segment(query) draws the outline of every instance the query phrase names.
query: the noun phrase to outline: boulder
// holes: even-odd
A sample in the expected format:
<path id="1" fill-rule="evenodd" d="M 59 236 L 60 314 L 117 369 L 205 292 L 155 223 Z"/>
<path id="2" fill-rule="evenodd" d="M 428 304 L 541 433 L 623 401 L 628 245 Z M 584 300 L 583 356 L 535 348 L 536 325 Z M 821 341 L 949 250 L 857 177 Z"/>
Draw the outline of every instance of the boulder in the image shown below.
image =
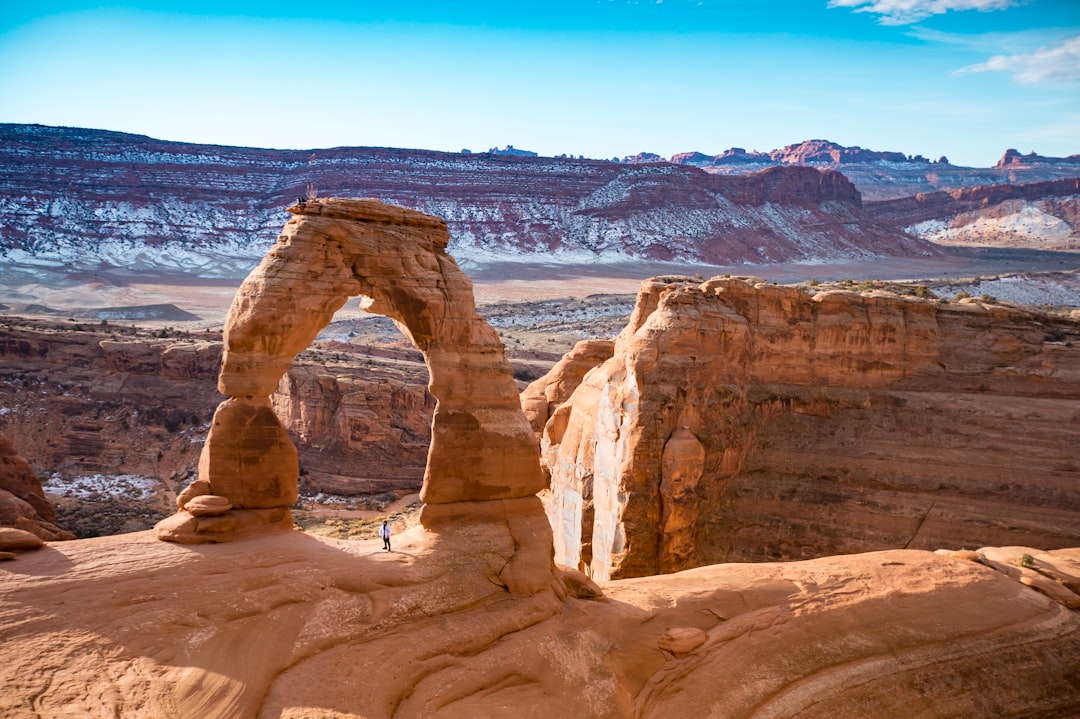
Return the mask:
<path id="1" fill-rule="evenodd" d="M 691 627 L 676 627 L 666 631 L 658 641 L 659 648 L 680 657 L 689 654 L 706 642 L 708 635 L 702 629 Z"/>
<path id="2" fill-rule="evenodd" d="M 0 434 L 0 526 L 15 527 L 33 534 L 46 541 L 57 541 L 73 539 L 74 535 L 55 525 L 55 510 L 50 502 L 45 498 L 40 481 L 28 461 L 19 454 L 9 440 Z"/>
<path id="3" fill-rule="evenodd" d="M 190 500 L 199 496 L 213 494 L 208 479 L 197 479 L 193 481 L 177 495 L 177 507 L 183 509 Z"/>
<path id="4" fill-rule="evenodd" d="M 197 517 L 221 515 L 228 511 L 233 506 L 228 498 L 220 496 L 212 495 L 200 495 L 189 500 L 184 507 L 190 514 Z"/>
<path id="5" fill-rule="evenodd" d="M 0 527 L 0 551 L 14 551 L 36 549 L 44 546 L 45 541 L 33 533 L 25 530 L 8 527 Z"/>

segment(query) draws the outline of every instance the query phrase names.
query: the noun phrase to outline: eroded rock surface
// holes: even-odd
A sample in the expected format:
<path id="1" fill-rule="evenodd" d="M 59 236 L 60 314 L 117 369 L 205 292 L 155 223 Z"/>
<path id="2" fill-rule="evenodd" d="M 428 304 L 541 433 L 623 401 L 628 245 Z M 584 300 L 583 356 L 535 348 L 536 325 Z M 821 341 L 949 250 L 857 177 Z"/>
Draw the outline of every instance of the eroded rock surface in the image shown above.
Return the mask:
<path id="1" fill-rule="evenodd" d="M 608 582 L 599 598 L 578 573 L 556 573 L 540 593 L 515 599 L 500 588 L 498 576 L 516 552 L 506 524 L 454 521 L 436 534 L 420 527 L 395 537 L 396 552 L 383 552 L 379 541 L 336 541 L 289 533 L 193 548 L 157 541 L 146 532 L 61 543 L 24 555 L 0 571 L 0 715 L 16 719 L 45 716 L 140 719 L 167 717 L 290 719 L 626 718 L 719 717 L 730 719 L 938 716 L 971 719 L 1070 716 L 1080 712 L 1080 614 L 1024 582 L 1020 572 L 1035 572 L 1071 597 L 1080 579 L 1080 549 L 1044 552 L 1031 548 L 982 549 L 973 561 L 916 550 L 897 550 L 796 562 L 712 566 L 661 576 Z M 470 548 L 478 540 L 490 545 L 492 561 L 478 561 Z M 1019 567 L 1025 553 L 1033 570 Z"/>
<path id="2" fill-rule="evenodd" d="M 1080 323 L 979 301 L 946 302 L 875 292 L 810 292 L 746 279 L 657 278 L 643 283 L 634 315 L 616 342 L 613 356 L 586 373 L 566 403 L 542 407 L 536 396 L 525 398 L 533 414 L 551 414 L 543 435 L 543 461 L 552 476 L 548 510 L 555 533 L 557 562 L 591 571 L 593 578 L 645 575 L 722 562 L 796 559 L 888 548 L 1023 544 L 1047 548 L 1080 544 L 1080 413 Z M 537 386 L 558 386 L 559 379 L 548 376 Z"/>
<path id="3" fill-rule="evenodd" d="M 157 526 L 160 538 L 184 542 L 218 541 L 261 525 L 282 526 L 297 492 L 298 456 L 269 400 L 297 353 L 306 348 L 350 296 L 368 297 L 368 310 L 389 316 L 423 354 L 429 371 L 429 389 L 436 402 L 421 498 L 429 505 L 422 517 L 428 527 L 441 523 L 444 516 L 497 518 L 515 536 L 540 532 L 529 523 L 544 516 L 534 495 L 546 485 L 532 431 L 520 408 L 517 385 L 497 334 L 476 312 L 471 282 L 445 251 L 450 235 L 441 219 L 375 201 L 330 198 L 305 202 L 289 209 L 294 213 L 274 247 L 238 290 L 226 324 L 219 390 L 229 398 L 218 407 L 200 462 L 200 479 L 206 479 L 210 493 L 226 498 L 234 508 L 223 515 L 197 517 L 183 509 Z M 508 565 L 504 579 L 513 592 L 533 593 L 533 583 L 550 575 L 550 545 L 523 542 L 515 561 L 539 570 L 539 580 L 517 564 Z M 461 505 L 447 511 L 436 508 L 442 505 Z"/>

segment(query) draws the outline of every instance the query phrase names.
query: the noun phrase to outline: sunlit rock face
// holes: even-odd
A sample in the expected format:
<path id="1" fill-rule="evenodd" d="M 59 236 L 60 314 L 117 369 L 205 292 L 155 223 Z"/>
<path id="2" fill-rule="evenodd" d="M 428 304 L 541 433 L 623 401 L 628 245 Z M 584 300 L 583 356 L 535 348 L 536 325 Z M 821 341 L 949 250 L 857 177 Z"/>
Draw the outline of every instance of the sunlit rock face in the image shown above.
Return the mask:
<path id="1" fill-rule="evenodd" d="M 613 356 L 588 371 L 575 367 L 579 383 L 564 403 L 542 407 L 537 396 L 525 397 L 533 415 L 549 414 L 542 440 L 542 460 L 552 479 L 546 508 L 555 531 L 556 560 L 591 572 L 594 579 L 646 575 L 719 562 L 787 560 L 889 548 L 924 548 L 1022 544 L 1049 548 L 1075 545 L 1080 538 L 1080 493 L 1076 447 L 1080 446 L 1080 323 L 975 300 L 948 302 L 877 292 L 810 292 L 749 279 L 654 278 L 643 283 L 630 323 L 616 340 Z M 538 385 L 560 385 L 551 374 Z"/>
<path id="2" fill-rule="evenodd" d="M 521 500 L 541 511 L 533 496 L 545 486 L 534 435 L 520 408 L 517 387 L 497 333 L 476 313 L 471 282 L 445 251 L 450 235 L 441 219 L 374 201 L 329 198 L 304 202 L 289 209 L 294 213 L 274 247 L 238 290 L 226 323 L 219 390 L 229 398 L 218 407 L 200 462 L 200 478 L 206 481 L 209 494 L 226 498 L 233 509 L 205 519 L 182 511 L 158 526 L 158 536 L 178 541 L 215 541 L 270 527 L 291 527 L 287 509 L 297 497 L 298 456 L 269 400 L 297 353 L 306 348 L 350 296 L 368 297 L 368 310 L 389 316 L 424 355 L 430 376 L 429 389 L 436 402 L 430 447 L 421 498 L 429 505 Z M 494 513 L 517 517 L 528 513 L 516 503 Z M 435 525 L 448 514 L 430 509 L 424 515 Z M 494 511 L 486 505 L 477 511 L 485 517 Z"/>

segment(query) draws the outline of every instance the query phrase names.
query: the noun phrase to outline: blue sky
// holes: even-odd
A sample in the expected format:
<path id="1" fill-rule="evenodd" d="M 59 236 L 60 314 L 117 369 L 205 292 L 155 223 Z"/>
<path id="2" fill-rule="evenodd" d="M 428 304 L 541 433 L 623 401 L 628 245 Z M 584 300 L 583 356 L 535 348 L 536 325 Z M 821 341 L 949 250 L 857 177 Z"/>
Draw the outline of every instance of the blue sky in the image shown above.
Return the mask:
<path id="1" fill-rule="evenodd" d="M 712 155 L 733 146 L 765 151 L 811 138 L 936 158 L 946 154 L 954 164 L 989 166 L 1009 147 L 1058 156 L 1080 153 L 1080 1 L 1068 0 L 537 0 L 467 2 L 414 0 L 299 2 L 40 1 L 6 5 L 0 20 L 0 121 L 103 128 L 191 142 L 300 149 L 360 145 L 479 151 L 508 144 L 550 155 L 565 153 L 601 158 L 651 151 L 665 156 L 695 149 Z"/>

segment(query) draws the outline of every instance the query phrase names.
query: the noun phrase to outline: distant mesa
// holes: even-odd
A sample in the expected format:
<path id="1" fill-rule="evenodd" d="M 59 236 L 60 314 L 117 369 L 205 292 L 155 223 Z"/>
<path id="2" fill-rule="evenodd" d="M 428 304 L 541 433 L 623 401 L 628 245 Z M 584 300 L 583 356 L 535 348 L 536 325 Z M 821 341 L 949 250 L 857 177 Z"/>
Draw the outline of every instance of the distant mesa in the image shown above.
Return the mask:
<path id="1" fill-rule="evenodd" d="M 75 317 L 105 320 L 122 320 L 126 321 L 147 320 L 174 321 L 200 321 L 201 317 L 183 310 L 170 303 L 163 304 L 123 306 L 84 310 L 75 314 Z"/>
<path id="2" fill-rule="evenodd" d="M 657 154 L 649 152 L 642 152 L 634 155 L 626 156 L 622 158 L 621 162 L 629 164 L 641 164 L 667 162 L 667 160 L 663 157 Z"/>
<path id="3" fill-rule="evenodd" d="M 50 316 L 63 316 L 82 319 L 113 321 L 172 321 L 179 322 L 200 321 L 201 317 L 181 309 L 171 303 L 146 305 L 123 306 L 74 310 L 63 310 L 36 303 L 19 305 L 0 305 L 0 309 L 15 314 Z"/>
<path id="4" fill-rule="evenodd" d="M 1004 169 L 1042 164 L 1059 164 L 1063 163 L 1070 164 L 1074 163 L 1080 166 L 1080 154 L 1070 156 L 1061 158 L 1057 157 L 1047 157 L 1039 155 L 1033 151 L 1025 155 L 1020 153 L 1015 149 L 1010 148 L 1006 150 L 1003 156 L 995 166 L 998 169 Z"/>
<path id="5" fill-rule="evenodd" d="M 27 304 L 19 304 L 11 305 L 7 308 L 14 314 L 53 316 L 62 315 L 62 311 L 37 303 L 29 303 Z"/>
<path id="6" fill-rule="evenodd" d="M 538 153 L 532 151 L 519 149 L 514 147 L 511 145 L 507 145 L 506 147 L 501 149 L 496 147 L 488 150 L 488 154 L 504 156 L 523 157 L 539 157 Z"/>
<path id="7" fill-rule="evenodd" d="M 259 262 L 280 231 L 282 210 L 308 181 L 342 196 L 374 197 L 448 220 L 452 253 L 458 260 L 484 264 L 551 255 L 570 262 L 674 261 L 713 264 L 825 261 L 886 256 L 922 256 L 937 249 L 904 234 L 905 225 L 885 227 L 848 202 L 823 201 L 813 187 L 838 183 L 827 171 L 842 172 L 864 203 L 969 187 L 1041 182 L 1078 176 L 1076 162 L 1026 159 L 1002 168 L 966 168 L 892 152 L 878 152 L 816 139 L 767 152 L 735 147 L 716 155 L 699 152 L 679 153 L 669 162 L 657 154 L 644 152 L 621 161 L 544 157 L 512 146 L 469 155 L 412 149 L 345 147 L 320 150 L 311 164 L 312 150 L 269 150 L 174 143 L 120 133 L 0 123 L 0 189 L 8 199 L 0 210 L 0 255 L 8 265 L 43 274 L 66 274 L 73 256 L 81 268 L 108 273 L 136 259 L 145 270 L 241 280 Z M 762 191 L 775 182 L 806 190 L 779 194 Z M 208 188 L 199 177 L 224 177 L 222 187 Z"/>
<path id="8" fill-rule="evenodd" d="M 748 151 L 739 147 L 733 147 L 717 155 L 710 156 L 700 152 L 689 152 L 673 155 L 670 161 L 677 164 L 684 164 L 702 167 L 732 165 L 822 165 L 833 166 L 857 163 L 875 163 L 879 162 L 927 164 L 949 164 L 944 156 L 933 162 L 920 155 L 909 155 L 899 152 L 882 152 L 867 150 L 857 146 L 846 147 L 830 141 L 818 139 L 805 141 L 768 152 Z"/>

